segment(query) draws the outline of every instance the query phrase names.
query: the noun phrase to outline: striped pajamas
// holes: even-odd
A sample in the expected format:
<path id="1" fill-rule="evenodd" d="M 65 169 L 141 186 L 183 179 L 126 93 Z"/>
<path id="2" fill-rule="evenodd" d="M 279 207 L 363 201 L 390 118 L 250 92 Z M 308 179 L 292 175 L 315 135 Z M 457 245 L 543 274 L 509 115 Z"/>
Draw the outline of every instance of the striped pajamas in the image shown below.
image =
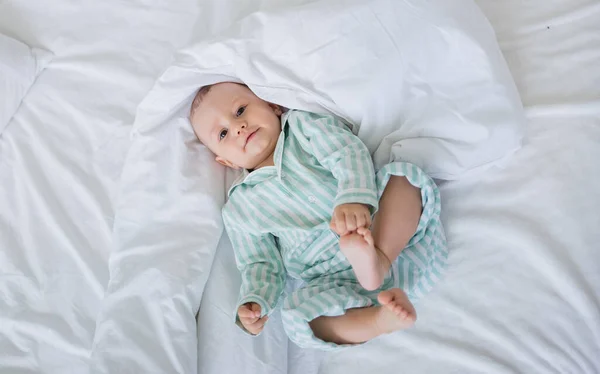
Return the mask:
<path id="1" fill-rule="evenodd" d="M 263 317 L 271 313 L 281 299 L 287 276 L 303 281 L 304 286 L 283 298 L 282 317 L 286 333 L 299 346 L 334 350 L 338 345 L 322 341 L 314 336 L 308 323 L 316 317 L 343 315 L 346 309 L 374 305 L 379 291 L 393 287 L 402 287 L 413 302 L 429 290 L 439 278 L 445 263 L 447 251 L 443 229 L 440 220 L 440 199 L 439 192 L 433 181 L 416 166 L 402 162 L 389 163 L 375 174 L 368 148 L 342 122 L 334 117 L 292 110 L 282 115 L 282 130 L 275 149 L 273 166 L 244 173 L 229 190 L 229 199 L 223 210 L 224 223 L 235 250 L 237 265 L 243 276 L 238 306 L 250 302 L 259 303 Z M 417 230 L 380 289 L 376 291 L 366 291 L 359 284 L 349 263 L 339 249 L 339 237 L 328 227 L 335 206 L 347 203 L 361 203 L 370 206 L 372 215 L 378 210 L 378 202 L 391 175 L 406 176 L 410 183 L 421 189 L 423 210 Z"/>

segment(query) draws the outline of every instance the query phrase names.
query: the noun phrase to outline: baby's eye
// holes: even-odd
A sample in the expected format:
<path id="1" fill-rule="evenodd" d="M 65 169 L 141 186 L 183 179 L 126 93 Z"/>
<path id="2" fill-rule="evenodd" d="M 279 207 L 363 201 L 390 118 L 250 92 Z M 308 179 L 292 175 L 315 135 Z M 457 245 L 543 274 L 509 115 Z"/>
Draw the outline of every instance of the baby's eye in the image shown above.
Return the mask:
<path id="1" fill-rule="evenodd" d="M 237 110 L 236 115 L 237 117 L 241 116 L 244 112 L 245 111 L 245 107 L 241 107 Z"/>
<path id="2" fill-rule="evenodd" d="M 227 129 L 223 129 L 219 134 L 219 140 L 223 140 L 226 136 L 228 131 Z"/>

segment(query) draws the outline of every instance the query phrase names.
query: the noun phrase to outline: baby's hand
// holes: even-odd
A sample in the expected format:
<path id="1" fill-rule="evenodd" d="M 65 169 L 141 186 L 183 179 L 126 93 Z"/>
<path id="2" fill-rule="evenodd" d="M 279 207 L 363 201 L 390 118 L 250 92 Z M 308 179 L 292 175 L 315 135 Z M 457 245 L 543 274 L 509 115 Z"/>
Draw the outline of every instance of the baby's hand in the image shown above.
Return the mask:
<path id="1" fill-rule="evenodd" d="M 339 235 L 343 236 L 356 230 L 361 227 L 369 228 L 371 224 L 371 217 L 369 207 L 364 204 L 350 203 L 352 204 L 346 204 L 338 205 L 334 210 L 332 219 L 330 224 L 330 228 Z"/>
<path id="2" fill-rule="evenodd" d="M 240 321 L 244 327 L 247 331 L 254 335 L 259 334 L 263 330 L 264 326 L 268 319 L 268 315 L 260 318 L 261 312 L 261 308 L 259 304 L 251 302 L 241 305 L 238 309 L 238 316 Z"/>

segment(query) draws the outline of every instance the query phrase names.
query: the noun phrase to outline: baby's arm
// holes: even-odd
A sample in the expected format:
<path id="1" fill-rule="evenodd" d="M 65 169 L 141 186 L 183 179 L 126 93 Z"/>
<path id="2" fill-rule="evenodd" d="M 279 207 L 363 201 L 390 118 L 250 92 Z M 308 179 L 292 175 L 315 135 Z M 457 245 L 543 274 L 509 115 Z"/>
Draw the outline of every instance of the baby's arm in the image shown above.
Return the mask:
<path id="1" fill-rule="evenodd" d="M 241 222 L 245 219 L 234 209 L 225 209 L 223 215 L 225 226 L 234 248 L 237 266 L 241 273 L 242 281 L 239 298 L 236 309 L 236 323 L 252 334 L 259 332 L 266 321 L 266 316 L 270 315 L 280 298 L 285 284 L 285 271 L 282 259 L 274 235 L 250 232 Z M 246 315 L 245 310 L 253 312 L 259 312 L 259 316 Z M 263 323 L 256 330 L 258 320 Z"/>
<path id="2" fill-rule="evenodd" d="M 235 252 L 237 266 L 241 273 L 242 282 L 238 306 L 253 302 L 260 306 L 260 317 L 270 315 L 279 300 L 285 284 L 285 272 L 282 259 L 273 236 L 269 234 L 265 235 L 246 235 L 230 234 Z"/>
<path id="3" fill-rule="evenodd" d="M 367 147 L 358 137 L 354 135 L 342 121 L 332 116 L 301 112 L 295 112 L 287 119 L 294 122 L 292 127 L 305 150 L 313 155 L 323 167 L 331 171 L 338 182 L 338 189 L 335 201 L 331 228 L 339 234 L 343 235 L 360 227 L 370 227 L 370 215 L 378 208 L 378 197 L 375 180 L 375 172 L 373 166 L 373 162 Z"/>

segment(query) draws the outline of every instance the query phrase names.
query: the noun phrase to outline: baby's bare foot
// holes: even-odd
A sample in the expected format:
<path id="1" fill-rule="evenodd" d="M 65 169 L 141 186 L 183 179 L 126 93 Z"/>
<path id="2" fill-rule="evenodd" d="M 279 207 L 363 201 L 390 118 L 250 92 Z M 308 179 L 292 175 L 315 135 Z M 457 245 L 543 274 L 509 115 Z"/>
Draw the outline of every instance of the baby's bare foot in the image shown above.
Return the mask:
<path id="1" fill-rule="evenodd" d="M 380 333 L 391 333 L 391 332 L 411 327 L 414 323 L 416 319 L 416 312 L 412 304 L 405 293 L 399 288 L 389 289 L 378 294 L 378 300 L 382 305 L 376 317 L 375 323 Z"/>
<path id="2" fill-rule="evenodd" d="M 390 263 L 386 256 L 377 249 L 374 245 L 374 241 L 370 230 L 366 228 L 360 228 L 355 232 L 341 237 L 339 242 L 341 251 L 346 257 L 351 265 L 360 284 L 367 290 L 374 290 L 380 287 L 390 267 Z"/>

